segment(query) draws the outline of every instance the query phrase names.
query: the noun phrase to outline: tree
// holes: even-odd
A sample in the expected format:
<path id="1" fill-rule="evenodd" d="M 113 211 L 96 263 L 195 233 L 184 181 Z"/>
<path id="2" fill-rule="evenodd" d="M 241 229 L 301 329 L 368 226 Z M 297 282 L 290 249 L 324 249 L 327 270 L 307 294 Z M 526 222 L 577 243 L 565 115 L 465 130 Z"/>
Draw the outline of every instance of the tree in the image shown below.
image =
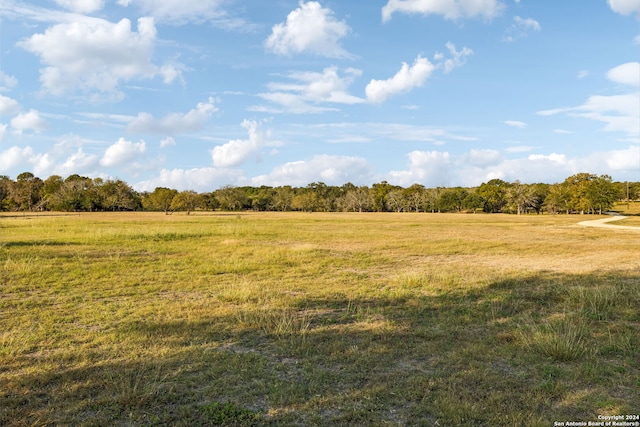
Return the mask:
<path id="1" fill-rule="evenodd" d="M 544 205 L 549 212 L 553 214 L 561 212 L 570 213 L 571 205 L 571 197 L 568 185 L 561 183 L 550 186 L 548 193 L 544 201 Z"/>
<path id="2" fill-rule="evenodd" d="M 506 182 L 500 179 L 493 179 L 485 183 L 484 183 L 478 188 L 477 193 L 484 201 L 484 212 L 497 213 L 502 211 L 507 202 L 506 196 L 507 190 L 510 185 Z"/>
<path id="3" fill-rule="evenodd" d="M 277 211 L 288 211 L 292 209 L 292 204 L 295 194 L 291 186 L 285 186 L 281 187 L 276 187 L 275 192 L 273 196 L 271 201 L 270 208 Z"/>
<path id="4" fill-rule="evenodd" d="M 461 212 L 465 207 L 465 201 L 467 198 L 468 194 L 467 190 L 461 187 L 457 187 L 455 188 L 451 188 L 443 189 L 440 193 L 437 203 L 439 210 L 447 212 L 452 211 Z"/>
<path id="5" fill-rule="evenodd" d="M 386 198 L 388 193 L 394 189 L 395 187 L 391 185 L 386 181 L 381 181 L 383 182 L 372 184 L 373 202 L 373 210 L 379 212 L 383 212 L 388 210 L 386 203 Z"/>
<path id="6" fill-rule="evenodd" d="M 148 194 L 146 198 L 143 201 L 143 205 L 145 209 L 150 210 L 156 210 L 163 211 L 167 215 L 172 214 L 171 205 L 173 199 L 178 192 L 177 190 L 163 187 L 156 187 L 152 193 Z"/>
<path id="7" fill-rule="evenodd" d="M 368 211 L 373 207 L 373 199 L 370 191 L 367 186 L 357 187 L 353 186 L 353 188 L 347 190 L 345 194 L 336 200 L 336 207 L 343 211 L 359 212 Z"/>
<path id="8" fill-rule="evenodd" d="M 192 190 L 188 190 L 177 193 L 173 198 L 170 207 L 172 211 L 180 211 L 185 210 L 188 216 L 194 210 L 202 205 L 202 199 L 198 193 Z"/>
<path id="9" fill-rule="evenodd" d="M 421 210 L 425 210 L 426 194 L 426 190 L 424 186 L 418 183 L 412 185 L 404 190 L 404 196 L 407 210 L 411 211 L 420 212 Z"/>
<path id="10" fill-rule="evenodd" d="M 604 211 L 612 208 L 616 200 L 620 200 L 620 194 L 613 183 L 611 177 L 607 175 L 602 175 L 592 179 L 587 186 L 585 196 L 592 209 L 600 214 Z"/>
<path id="11" fill-rule="evenodd" d="M 0 211 L 12 210 L 13 205 L 13 201 L 10 197 L 11 189 L 14 184 L 13 180 L 11 180 L 8 176 L 0 176 Z"/>
<path id="12" fill-rule="evenodd" d="M 508 188 L 507 195 L 507 204 L 511 209 L 516 211 L 518 216 L 520 215 L 528 210 L 528 209 L 533 207 L 536 199 L 532 187 L 522 184 L 518 181 L 516 181 Z"/>
<path id="13" fill-rule="evenodd" d="M 43 185 L 43 181 L 30 172 L 23 172 L 17 176 L 16 180 L 10 188 L 10 195 L 14 202 L 17 209 L 23 211 L 34 211 L 34 206 L 38 204 L 40 199 L 40 191 Z"/>
<path id="14" fill-rule="evenodd" d="M 305 189 L 293 197 L 291 207 L 295 210 L 300 210 L 304 212 L 313 212 L 318 210 L 320 205 L 318 196 L 316 192 Z"/>
<path id="15" fill-rule="evenodd" d="M 587 196 L 587 191 L 591 181 L 592 181 L 598 176 L 588 173 L 579 173 L 566 178 L 563 184 L 568 188 L 570 201 L 569 202 L 569 210 L 578 211 L 582 214 L 592 209 L 591 202 Z"/>
<path id="16" fill-rule="evenodd" d="M 245 191 L 237 187 L 231 186 L 224 186 L 214 192 L 216 199 L 217 199 L 222 210 L 233 211 L 241 210 L 249 205 L 249 200 Z"/>

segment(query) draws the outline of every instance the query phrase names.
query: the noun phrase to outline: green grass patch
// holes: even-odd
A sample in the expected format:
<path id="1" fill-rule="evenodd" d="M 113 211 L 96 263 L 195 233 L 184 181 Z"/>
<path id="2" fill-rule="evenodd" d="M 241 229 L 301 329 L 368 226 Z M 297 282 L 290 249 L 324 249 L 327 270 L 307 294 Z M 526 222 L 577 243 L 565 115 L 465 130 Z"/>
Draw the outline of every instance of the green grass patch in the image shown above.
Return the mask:
<path id="1" fill-rule="evenodd" d="M 576 226 L 577 216 L 405 214 L 245 214 L 239 215 L 115 213 L 47 216 L 0 217 L 0 425 L 178 425 L 316 425 L 320 426 L 387 425 L 552 425 L 554 420 L 596 420 L 598 415 L 632 414 L 640 405 L 639 361 L 640 245 L 636 235 Z"/>

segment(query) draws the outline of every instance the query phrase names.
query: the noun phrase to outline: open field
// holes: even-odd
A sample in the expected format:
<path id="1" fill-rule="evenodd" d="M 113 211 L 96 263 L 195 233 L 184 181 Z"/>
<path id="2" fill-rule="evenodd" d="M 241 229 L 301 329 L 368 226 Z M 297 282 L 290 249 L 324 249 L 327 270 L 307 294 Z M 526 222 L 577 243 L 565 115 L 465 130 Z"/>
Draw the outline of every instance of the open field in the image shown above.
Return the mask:
<path id="1" fill-rule="evenodd" d="M 81 425 L 109 426 L 152 425 L 328 425 L 552 426 L 554 421 L 596 421 L 598 415 L 638 414 L 640 405 L 640 233 L 575 226 L 585 217 L 445 214 L 340 214 L 266 213 L 170 215 L 156 213 L 73 214 L 0 216 L 0 426 Z"/>

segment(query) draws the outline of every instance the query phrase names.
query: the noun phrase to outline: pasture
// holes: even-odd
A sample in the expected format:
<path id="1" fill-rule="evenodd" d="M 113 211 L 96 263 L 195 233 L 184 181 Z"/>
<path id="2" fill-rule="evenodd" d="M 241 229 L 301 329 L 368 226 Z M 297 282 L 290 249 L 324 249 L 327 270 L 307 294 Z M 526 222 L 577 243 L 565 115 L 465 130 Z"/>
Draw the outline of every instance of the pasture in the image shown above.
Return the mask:
<path id="1" fill-rule="evenodd" d="M 192 215 L 151 213 L 1 215 L 0 220 L 0 426 L 81 425 L 106 426 L 280 425 L 349 426 L 437 425 L 550 426 L 556 421 L 596 421 L 598 415 L 638 414 L 640 398 L 640 233 L 575 226 L 585 217 L 560 215 L 251 213 L 229 214 L 198 212 Z"/>

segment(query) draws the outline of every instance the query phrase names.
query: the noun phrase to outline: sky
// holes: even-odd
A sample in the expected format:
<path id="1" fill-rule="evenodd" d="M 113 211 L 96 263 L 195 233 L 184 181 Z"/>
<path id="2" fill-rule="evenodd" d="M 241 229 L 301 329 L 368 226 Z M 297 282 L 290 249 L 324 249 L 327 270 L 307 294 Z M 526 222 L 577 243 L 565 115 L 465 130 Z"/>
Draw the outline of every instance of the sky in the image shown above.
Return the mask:
<path id="1" fill-rule="evenodd" d="M 227 186 L 305 186 L 310 183 L 370 185 L 385 180 L 394 185 L 476 186 L 495 178 L 526 183 L 554 183 L 580 172 L 610 175 L 616 181 L 640 181 L 640 0 L 32 0 L 1 0 L 0 5 L 0 174 L 13 178 L 27 170 L 42 178 L 77 174 L 94 178 L 122 179 L 141 192 L 163 187 L 204 192 Z"/>

